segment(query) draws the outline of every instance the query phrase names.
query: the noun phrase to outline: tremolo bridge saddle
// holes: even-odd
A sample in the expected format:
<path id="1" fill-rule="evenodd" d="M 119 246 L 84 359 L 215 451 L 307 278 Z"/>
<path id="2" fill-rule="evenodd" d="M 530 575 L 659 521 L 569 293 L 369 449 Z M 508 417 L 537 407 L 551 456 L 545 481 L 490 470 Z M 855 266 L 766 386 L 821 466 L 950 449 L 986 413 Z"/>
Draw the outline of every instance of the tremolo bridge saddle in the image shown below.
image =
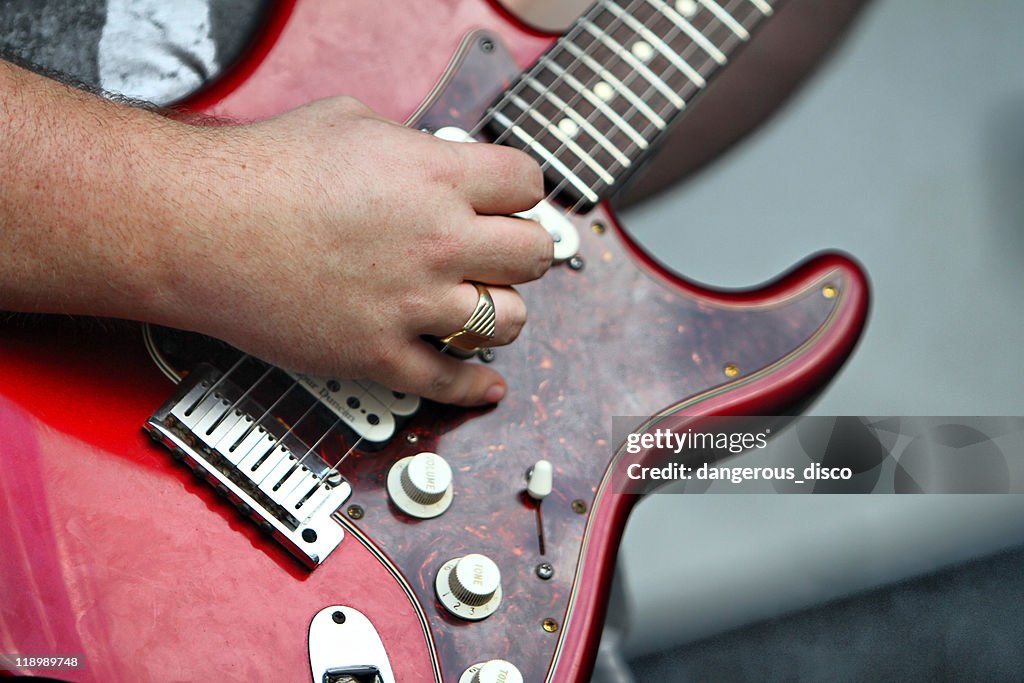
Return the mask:
<path id="1" fill-rule="evenodd" d="M 144 427 L 154 440 L 164 445 L 273 536 L 310 568 L 317 566 L 337 547 L 344 535 L 342 527 L 330 517 L 351 494 L 351 486 L 318 454 L 319 440 L 309 444 L 298 435 L 294 427 L 316 407 L 316 400 L 290 426 L 252 396 L 254 384 L 245 389 L 211 366 L 201 364 L 179 386 L 175 395 L 148 420 Z M 290 392 L 290 387 L 272 404 L 271 409 Z M 323 433 L 320 442 L 332 434 L 329 430 Z"/>

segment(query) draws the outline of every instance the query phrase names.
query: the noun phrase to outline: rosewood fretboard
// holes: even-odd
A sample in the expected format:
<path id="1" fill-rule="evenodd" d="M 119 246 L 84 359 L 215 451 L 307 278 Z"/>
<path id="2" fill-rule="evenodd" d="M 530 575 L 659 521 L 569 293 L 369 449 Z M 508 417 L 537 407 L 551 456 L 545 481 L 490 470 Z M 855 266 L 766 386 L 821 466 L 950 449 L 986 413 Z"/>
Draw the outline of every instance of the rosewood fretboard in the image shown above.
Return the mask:
<path id="1" fill-rule="evenodd" d="M 485 116 L 485 124 L 496 142 L 525 150 L 542 164 L 551 191 L 563 202 L 583 211 L 608 195 L 635 168 L 657 140 L 703 89 L 762 20 L 771 15 L 778 0 L 599 0 L 508 89 Z"/>

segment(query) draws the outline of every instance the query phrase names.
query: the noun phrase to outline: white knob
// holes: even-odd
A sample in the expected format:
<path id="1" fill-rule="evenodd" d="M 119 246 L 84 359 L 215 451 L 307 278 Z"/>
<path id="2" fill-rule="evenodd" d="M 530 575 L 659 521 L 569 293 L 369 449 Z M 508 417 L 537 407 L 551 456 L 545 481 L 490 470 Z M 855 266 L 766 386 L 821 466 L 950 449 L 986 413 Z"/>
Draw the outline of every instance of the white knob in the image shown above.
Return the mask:
<path id="1" fill-rule="evenodd" d="M 500 570 L 493 560 L 481 554 L 469 554 L 459 558 L 453 558 L 444 564 L 435 579 L 435 587 L 439 600 L 448 611 L 461 618 L 469 620 L 480 620 L 490 615 L 497 609 L 502 597 Z"/>
<path id="2" fill-rule="evenodd" d="M 495 659 L 487 662 L 477 663 L 467 669 L 460 678 L 460 683 L 523 683 L 522 674 L 516 666 L 505 660 Z"/>
<path id="3" fill-rule="evenodd" d="M 451 503 L 453 495 L 451 468 L 441 456 L 435 453 L 423 452 L 414 456 L 403 458 L 396 462 L 389 471 L 387 485 L 389 495 L 397 507 L 409 515 L 423 519 L 435 517 L 447 510 Z"/>
<path id="4" fill-rule="evenodd" d="M 528 481 L 527 491 L 530 496 L 538 501 L 541 500 L 551 493 L 552 489 L 553 468 L 550 462 L 542 459 L 537 462 L 532 469 Z"/>

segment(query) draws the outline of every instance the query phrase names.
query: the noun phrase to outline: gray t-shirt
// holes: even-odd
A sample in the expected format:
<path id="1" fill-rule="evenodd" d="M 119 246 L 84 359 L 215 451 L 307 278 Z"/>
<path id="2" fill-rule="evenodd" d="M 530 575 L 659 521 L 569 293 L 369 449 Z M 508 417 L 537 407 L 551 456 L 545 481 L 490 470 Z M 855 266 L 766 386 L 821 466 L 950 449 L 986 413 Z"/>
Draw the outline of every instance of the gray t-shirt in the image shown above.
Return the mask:
<path id="1" fill-rule="evenodd" d="M 0 52 L 5 57 L 98 90 L 165 105 L 188 95 L 219 74 L 243 53 L 252 36 L 261 27 L 271 0 L 79 0 L 5 0 L 0 3 Z"/>

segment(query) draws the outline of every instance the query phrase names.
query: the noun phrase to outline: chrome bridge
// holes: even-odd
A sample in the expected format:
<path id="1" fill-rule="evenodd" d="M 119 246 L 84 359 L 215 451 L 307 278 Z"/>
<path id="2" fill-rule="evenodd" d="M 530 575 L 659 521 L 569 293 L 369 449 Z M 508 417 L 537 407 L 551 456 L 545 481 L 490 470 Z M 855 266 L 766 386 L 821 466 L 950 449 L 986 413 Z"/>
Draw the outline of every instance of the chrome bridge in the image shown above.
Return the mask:
<path id="1" fill-rule="evenodd" d="M 144 428 L 154 440 L 170 449 L 173 454 L 200 475 L 310 568 L 315 568 L 338 546 L 344 535 L 342 528 L 331 516 L 351 494 L 351 486 L 304 442 L 241 389 L 212 367 L 201 364 L 180 384 L 177 393 L 147 421 Z"/>

